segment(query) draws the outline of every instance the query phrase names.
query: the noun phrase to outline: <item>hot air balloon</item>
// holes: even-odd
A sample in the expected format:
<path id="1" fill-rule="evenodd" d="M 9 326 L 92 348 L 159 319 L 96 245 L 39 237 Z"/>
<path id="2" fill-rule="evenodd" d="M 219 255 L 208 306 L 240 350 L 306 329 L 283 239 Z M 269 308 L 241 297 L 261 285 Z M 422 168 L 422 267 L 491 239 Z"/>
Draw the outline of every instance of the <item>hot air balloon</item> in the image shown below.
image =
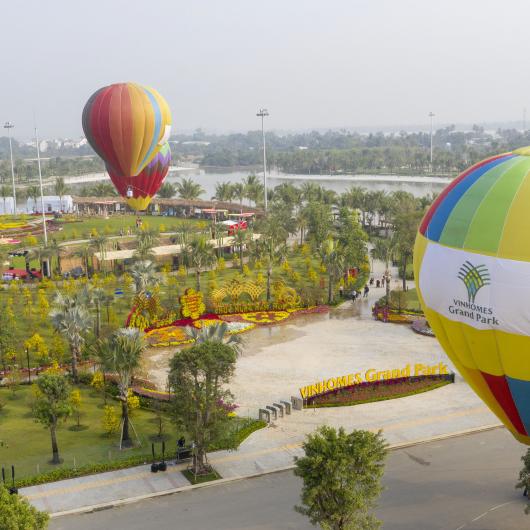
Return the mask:
<path id="1" fill-rule="evenodd" d="M 136 176 L 143 170 L 169 138 L 171 127 L 171 113 L 165 100 L 156 90 L 133 83 L 117 83 L 100 89 L 91 96 L 83 109 L 82 124 L 87 140 L 99 156 L 116 171 L 121 175 Z"/>
<path id="2" fill-rule="evenodd" d="M 425 314 L 439 342 L 456 367 L 474 390 L 520 442 L 530 445 L 530 146 L 489 158 L 476 164 L 456 178 L 438 197 L 428 211 L 420 226 L 415 245 L 414 262 L 416 285 Z"/>
<path id="3" fill-rule="evenodd" d="M 170 145 L 166 142 L 157 153 L 150 163 L 138 175 L 134 177 L 123 176 L 108 164 L 107 170 L 112 181 L 119 194 L 125 198 L 130 207 L 136 210 L 145 210 L 154 196 L 158 191 L 168 172 L 171 159 Z"/>

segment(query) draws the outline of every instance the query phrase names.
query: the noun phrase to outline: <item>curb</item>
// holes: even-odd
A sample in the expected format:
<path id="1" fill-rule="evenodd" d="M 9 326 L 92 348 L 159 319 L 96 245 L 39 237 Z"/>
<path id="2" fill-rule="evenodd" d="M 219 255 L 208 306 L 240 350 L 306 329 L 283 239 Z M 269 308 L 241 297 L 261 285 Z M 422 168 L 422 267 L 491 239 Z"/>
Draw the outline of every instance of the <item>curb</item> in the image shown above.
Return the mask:
<path id="1" fill-rule="evenodd" d="M 255 473 L 250 475 L 229 477 L 194 485 L 184 486 L 123 499 L 73 509 L 49 514 L 50 518 L 56 518 L 69 515 L 77 515 L 91 513 L 119 507 L 154 498 L 166 496 L 193 490 L 221 485 L 242 480 L 256 478 L 262 476 L 291 470 L 295 468 L 294 464 L 283 467 Z M 388 447 L 390 451 L 393 451 L 424 444 L 469 435 L 476 434 L 504 427 L 502 423 L 498 423 L 436 436 L 424 439 L 393 444 Z"/>

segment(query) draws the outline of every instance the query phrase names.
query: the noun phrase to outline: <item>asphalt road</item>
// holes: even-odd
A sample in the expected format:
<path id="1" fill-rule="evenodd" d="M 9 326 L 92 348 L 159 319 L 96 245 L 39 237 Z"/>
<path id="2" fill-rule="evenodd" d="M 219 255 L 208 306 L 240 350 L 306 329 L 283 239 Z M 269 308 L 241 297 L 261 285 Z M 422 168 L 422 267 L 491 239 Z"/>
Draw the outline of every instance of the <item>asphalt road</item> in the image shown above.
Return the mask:
<path id="1" fill-rule="evenodd" d="M 514 489 L 525 447 L 513 440 L 505 429 L 497 430 L 430 443 L 392 452 L 388 460 L 384 482 L 386 488 L 376 513 L 383 522 L 384 530 L 518 530 L 530 527 L 530 515 L 524 515 L 525 500 L 520 491 Z M 91 514 L 64 517 L 52 520 L 50 530 L 91 530 L 98 529 L 129 530 L 164 529 L 187 530 L 305 530 L 314 529 L 305 518 L 294 511 L 293 507 L 299 500 L 300 482 L 290 471 L 265 476 L 168 496 Z"/>

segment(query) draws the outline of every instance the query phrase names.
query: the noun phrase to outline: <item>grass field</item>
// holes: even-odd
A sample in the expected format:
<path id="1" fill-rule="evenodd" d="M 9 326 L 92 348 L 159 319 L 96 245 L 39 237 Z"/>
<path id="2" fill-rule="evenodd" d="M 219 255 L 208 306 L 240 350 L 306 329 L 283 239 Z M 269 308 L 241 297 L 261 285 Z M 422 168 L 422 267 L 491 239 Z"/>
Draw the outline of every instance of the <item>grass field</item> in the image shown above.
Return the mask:
<path id="1" fill-rule="evenodd" d="M 69 468 L 78 467 L 85 465 L 127 459 L 136 455 L 149 454 L 151 445 L 150 437 L 156 435 L 158 426 L 155 413 L 144 410 L 137 410 L 133 413 L 132 422 L 141 442 L 141 447 L 119 451 L 119 433 L 110 438 L 105 435 L 102 425 L 103 411 L 101 394 L 97 395 L 89 387 L 80 387 L 82 399 L 82 407 L 81 424 L 89 428 L 79 431 L 71 430 L 76 424 L 76 420 L 73 416 L 60 426 L 57 434 L 60 456 L 64 461 L 62 465 Z M 48 463 L 51 458 L 51 444 L 49 430 L 34 421 L 31 414 L 31 388 L 25 384 L 16 392 L 14 400 L 10 390 L 4 388 L 0 389 L 0 401 L 5 404 L 0 413 L 0 465 L 7 467 L 15 464 L 17 478 L 22 478 L 53 470 L 58 467 Z M 174 447 L 179 436 L 167 415 L 164 422 L 168 438 L 166 442 L 168 449 Z M 119 417 L 120 411 L 118 401 L 109 400 L 109 404 L 114 406 Z"/>

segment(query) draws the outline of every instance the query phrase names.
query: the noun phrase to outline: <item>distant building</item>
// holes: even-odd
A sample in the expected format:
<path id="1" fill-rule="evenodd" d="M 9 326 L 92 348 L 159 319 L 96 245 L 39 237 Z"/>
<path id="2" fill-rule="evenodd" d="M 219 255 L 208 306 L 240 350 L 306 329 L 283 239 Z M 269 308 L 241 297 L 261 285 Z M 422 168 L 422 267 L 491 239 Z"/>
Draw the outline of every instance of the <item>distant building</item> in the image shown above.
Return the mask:
<path id="1" fill-rule="evenodd" d="M 58 196 L 46 196 L 43 197 L 44 209 L 45 213 L 55 213 L 60 212 L 69 213 L 73 211 L 73 200 L 71 195 L 66 195 L 61 198 Z M 41 199 L 39 196 L 35 202 L 32 198 L 28 198 L 26 204 L 26 209 L 27 213 L 42 213 L 41 203 Z"/>
<path id="2" fill-rule="evenodd" d="M 6 214 L 12 214 L 13 212 L 13 198 L 11 195 L 10 197 L 0 198 L 0 213 L 1 215 Z"/>

